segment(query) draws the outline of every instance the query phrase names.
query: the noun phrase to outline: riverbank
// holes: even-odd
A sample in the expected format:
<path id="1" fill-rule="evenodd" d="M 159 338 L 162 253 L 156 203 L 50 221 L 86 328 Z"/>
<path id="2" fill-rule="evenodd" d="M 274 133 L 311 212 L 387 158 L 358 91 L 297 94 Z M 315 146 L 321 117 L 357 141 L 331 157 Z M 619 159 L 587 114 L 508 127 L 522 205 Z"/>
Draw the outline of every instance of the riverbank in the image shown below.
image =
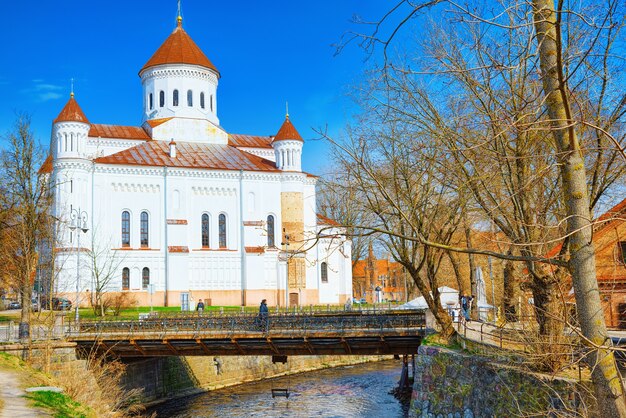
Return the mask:
<path id="1" fill-rule="evenodd" d="M 53 389 L 61 386 L 60 382 L 56 379 L 31 367 L 16 356 L 0 353 L 0 381 L 2 385 L 0 389 L 0 418 L 21 418 L 59 416 L 83 417 L 89 418 L 98 416 L 92 409 L 76 402 L 68 395 L 61 393 L 55 393 Z"/>

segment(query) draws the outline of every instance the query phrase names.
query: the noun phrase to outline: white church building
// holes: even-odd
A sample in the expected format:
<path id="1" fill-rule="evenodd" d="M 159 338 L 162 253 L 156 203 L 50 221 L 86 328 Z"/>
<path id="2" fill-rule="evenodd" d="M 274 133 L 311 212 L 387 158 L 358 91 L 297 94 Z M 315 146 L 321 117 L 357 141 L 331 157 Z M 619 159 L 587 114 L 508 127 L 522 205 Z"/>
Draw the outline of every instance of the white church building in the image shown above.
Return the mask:
<path id="1" fill-rule="evenodd" d="M 178 17 L 177 26 L 139 72 L 143 89 L 143 120 L 140 127 L 91 123 L 73 95 L 53 123 L 49 156 L 41 170 L 48 173 L 54 189 L 53 214 L 59 221 L 54 253 L 57 275 L 54 286 L 57 294 L 65 294 L 72 302 L 77 289 L 81 305 L 86 306 L 97 282 L 108 274 L 107 292 L 128 292 L 142 306 L 150 304 L 174 306 L 202 299 L 212 305 L 257 305 L 264 298 L 272 306 L 344 303 L 352 295 L 351 243 L 333 222 L 318 215 L 316 209 L 316 177 L 301 170 L 304 142 L 288 116 L 274 137 L 230 134 L 219 124 L 217 90 L 220 73 L 182 27 L 182 18 Z"/>

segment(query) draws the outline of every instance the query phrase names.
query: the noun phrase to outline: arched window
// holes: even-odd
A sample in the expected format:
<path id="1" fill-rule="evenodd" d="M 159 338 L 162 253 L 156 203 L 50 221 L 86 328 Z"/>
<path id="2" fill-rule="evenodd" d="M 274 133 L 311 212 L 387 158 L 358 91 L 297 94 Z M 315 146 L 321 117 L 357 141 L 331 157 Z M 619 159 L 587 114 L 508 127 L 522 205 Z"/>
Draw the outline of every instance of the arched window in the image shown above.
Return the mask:
<path id="1" fill-rule="evenodd" d="M 130 286 L 130 272 L 129 268 L 123 268 L 122 273 L 122 290 L 129 290 Z"/>
<path id="2" fill-rule="evenodd" d="M 140 216 L 140 244 L 142 248 L 147 248 L 149 245 L 149 218 L 148 213 L 144 211 Z"/>
<path id="3" fill-rule="evenodd" d="M 147 288 L 148 290 L 148 286 L 150 283 L 150 273 L 149 268 L 145 267 L 144 267 L 142 271 L 142 289 L 146 290 Z"/>
<path id="4" fill-rule="evenodd" d="M 270 214 L 267 218 L 267 230 L 268 238 L 267 243 L 268 247 L 275 247 L 274 223 L 274 216 Z"/>
<path id="5" fill-rule="evenodd" d="M 152 110 L 153 108 L 153 95 L 151 92 L 149 95 L 149 109 Z"/>
<path id="6" fill-rule="evenodd" d="M 159 96 L 159 105 L 160 107 L 164 107 L 165 105 L 165 95 L 164 91 L 160 91 Z"/>
<path id="7" fill-rule="evenodd" d="M 130 214 L 127 210 L 122 213 L 122 232 L 121 236 L 122 240 L 122 247 L 130 247 Z"/>
<path id="8" fill-rule="evenodd" d="M 179 104 L 179 93 L 177 89 L 176 88 L 173 92 L 173 106 L 178 106 Z"/>
<path id="9" fill-rule="evenodd" d="M 213 111 L 213 95 L 210 95 L 210 110 Z"/>
<path id="10" fill-rule="evenodd" d="M 227 240 L 226 221 L 226 217 L 224 214 L 220 214 L 218 224 L 219 222 L 219 248 L 226 248 L 227 246 Z"/>
<path id="11" fill-rule="evenodd" d="M 192 107 L 193 105 L 193 95 L 192 90 L 188 90 L 187 93 L 187 103 L 188 107 Z"/>
<path id="12" fill-rule="evenodd" d="M 202 248 L 209 248 L 210 246 L 209 235 L 209 215 L 207 214 L 203 214 L 201 218 L 201 234 Z"/>
<path id="13" fill-rule="evenodd" d="M 200 97 L 200 106 L 203 110 L 205 107 L 205 97 L 204 92 L 201 92 Z"/>
<path id="14" fill-rule="evenodd" d="M 327 264 L 326 262 L 322 262 L 321 265 L 321 282 L 326 283 L 328 282 L 328 269 Z"/>

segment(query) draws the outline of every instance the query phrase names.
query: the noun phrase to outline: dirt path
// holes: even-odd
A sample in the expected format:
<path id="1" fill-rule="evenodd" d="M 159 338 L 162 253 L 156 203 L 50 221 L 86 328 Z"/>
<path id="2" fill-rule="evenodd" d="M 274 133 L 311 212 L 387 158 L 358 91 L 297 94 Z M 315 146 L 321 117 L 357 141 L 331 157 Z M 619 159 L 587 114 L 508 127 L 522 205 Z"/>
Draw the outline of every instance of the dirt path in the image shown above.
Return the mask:
<path id="1" fill-rule="evenodd" d="M 33 407 L 29 406 L 28 400 L 23 397 L 25 393 L 20 387 L 18 375 L 12 372 L 0 369 L 0 398 L 3 402 L 3 406 L 0 410 L 0 418 L 20 418 L 47 417 L 52 415 Z"/>

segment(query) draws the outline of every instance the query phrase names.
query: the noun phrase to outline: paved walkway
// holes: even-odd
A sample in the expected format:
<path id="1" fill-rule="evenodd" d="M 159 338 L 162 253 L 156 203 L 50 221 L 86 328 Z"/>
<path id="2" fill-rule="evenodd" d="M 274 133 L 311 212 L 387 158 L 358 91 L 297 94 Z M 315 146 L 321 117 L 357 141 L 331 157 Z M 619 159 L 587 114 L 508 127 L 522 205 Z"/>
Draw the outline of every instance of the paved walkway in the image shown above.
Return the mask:
<path id="1" fill-rule="evenodd" d="M 19 379 L 15 373 L 5 370 L 0 369 L 0 382 L 3 382 L 0 386 L 0 398 L 4 403 L 0 410 L 0 418 L 21 418 L 48 417 L 53 415 L 28 405 L 28 400 L 24 398 L 25 392 L 20 388 Z"/>

